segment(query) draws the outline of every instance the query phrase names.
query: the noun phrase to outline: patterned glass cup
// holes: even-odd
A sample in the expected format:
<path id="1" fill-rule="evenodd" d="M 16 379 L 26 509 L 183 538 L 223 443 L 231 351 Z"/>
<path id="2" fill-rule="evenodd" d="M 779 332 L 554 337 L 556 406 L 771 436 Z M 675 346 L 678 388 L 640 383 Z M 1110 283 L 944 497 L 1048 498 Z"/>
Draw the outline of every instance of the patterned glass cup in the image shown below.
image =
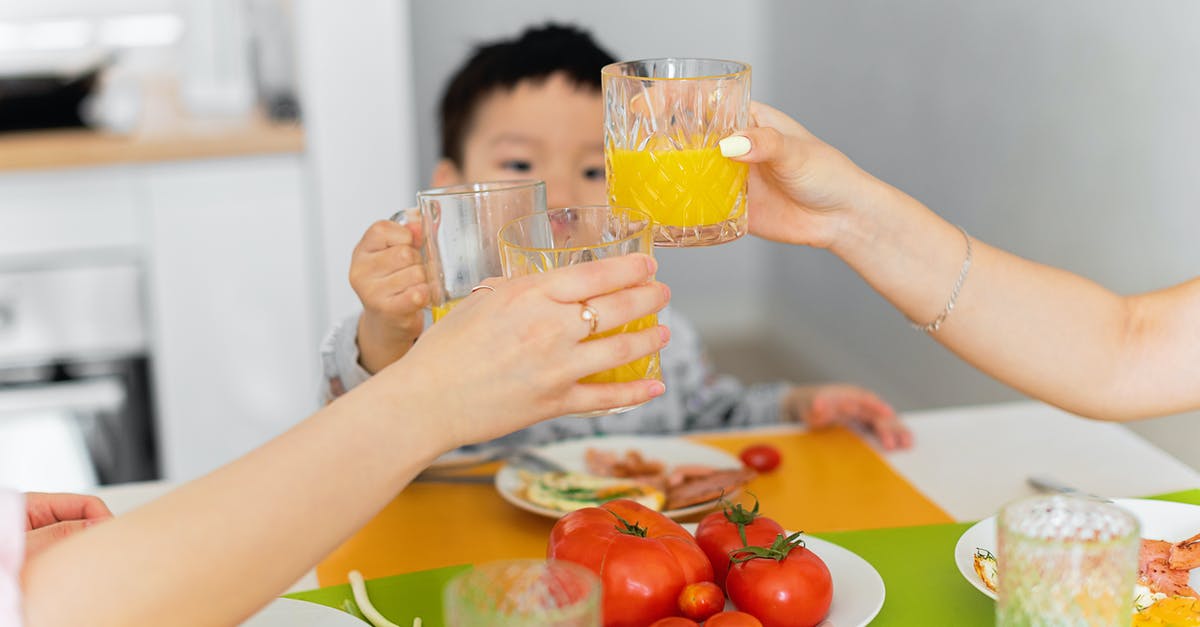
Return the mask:
<path id="1" fill-rule="evenodd" d="M 519 180 L 472 183 L 420 191 L 417 195 L 418 207 L 402 211 L 393 216 L 392 220 L 401 223 L 420 222 L 424 240 L 420 249 L 427 279 L 430 285 L 432 318 L 435 323 L 484 279 L 503 275 L 497 239 L 499 228 L 517 217 L 546 210 L 546 191 L 544 182 L 535 180 Z"/>
<path id="2" fill-rule="evenodd" d="M 741 62 L 707 59 L 661 58 L 611 64 L 602 69 L 602 86 L 606 108 L 605 145 L 608 196 L 610 204 L 638 208 L 650 213 L 656 222 L 655 245 L 671 247 L 688 247 L 718 244 L 740 238 L 746 231 L 746 186 L 748 166 L 722 157 L 717 142 L 748 125 L 750 93 L 750 66 Z"/>
<path id="3" fill-rule="evenodd" d="M 513 560 L 483 564 L 456 577 L 446 585 L 443 600 L 445 623 L 448 627 L 525 627 L 534 625 L 548 627 L 599 627 L 601 623 L 601 581 L 592 571 L 571 562 L 530 560 Z"/>
<path id="4" fill-rule="evenodd" d="M 633 253 L 653 254 L 653 222 L 648 213 L 634 209 L 606 206 L 585 206 L 550 209 L 543 213 L 523 217 L 511 222 L 500 231 L 501 254 L 506 277 L 510 278 L 548 271 L 556 268 L 599 259 Z M 659 356 L 657 352 L 619 367 L 591 375 L 580 381 L 586 383 L 609 383 L 662 378 Z M 595 335 L 588 339 L 596 339 L 620 333 L 643 330 L 657 325 L 657 316 L 653 314 L 618 327 Z M 617 413 L 633 408 L 629 406 L 590 413 L 580 417 Z"/>
<path id="5" fill-rule="evenodd" d="M 1014 502 L 1001 511 L 998 523 L 998 597 L 995 623 L 1000 627 L 1128 627 L 1132 620 L 1132 606 L 1140 542 L 1140 524 L 1132 514 L 1111 503 L 1079 497 L 1054 495 L 1035 497 Z"/>

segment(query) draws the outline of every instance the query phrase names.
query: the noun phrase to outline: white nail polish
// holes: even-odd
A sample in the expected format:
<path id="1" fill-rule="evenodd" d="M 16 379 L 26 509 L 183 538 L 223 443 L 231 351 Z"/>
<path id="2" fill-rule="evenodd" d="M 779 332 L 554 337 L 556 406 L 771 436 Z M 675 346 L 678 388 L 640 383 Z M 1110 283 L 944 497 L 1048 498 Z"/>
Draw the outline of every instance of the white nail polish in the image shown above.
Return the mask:
<path id="1" fill-rule="evenodd" d="M 742 156 L 750 152 L 752 146 L 749 138 L 741 135 L 732 135 L 721 140 L 718 144 L 723 157 L 735 157 Z"/>

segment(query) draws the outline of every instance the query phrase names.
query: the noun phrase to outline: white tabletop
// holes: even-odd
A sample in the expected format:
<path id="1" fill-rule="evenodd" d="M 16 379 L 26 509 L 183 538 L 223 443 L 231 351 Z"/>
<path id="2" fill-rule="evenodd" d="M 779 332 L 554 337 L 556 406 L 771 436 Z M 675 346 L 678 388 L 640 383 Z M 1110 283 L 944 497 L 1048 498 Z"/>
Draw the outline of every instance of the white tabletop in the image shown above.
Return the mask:
<path id="1" fill-rule="evenodd" d="M 956 408 L 908 413 L 903 417 L 915 436 L 912 450 L 883 454 L 895 469 L 957 520 L 966 521 L 990 517 L 1006 502 L 1035 493 L 1025 480 L 1031 475 L 1047 475 L 1084 492 L 1114 497 L 1137 497 L 1200 487 L 1200 473 L 1121 425 L 1080 418 L 1036 401 L 1007 404 Z"/>

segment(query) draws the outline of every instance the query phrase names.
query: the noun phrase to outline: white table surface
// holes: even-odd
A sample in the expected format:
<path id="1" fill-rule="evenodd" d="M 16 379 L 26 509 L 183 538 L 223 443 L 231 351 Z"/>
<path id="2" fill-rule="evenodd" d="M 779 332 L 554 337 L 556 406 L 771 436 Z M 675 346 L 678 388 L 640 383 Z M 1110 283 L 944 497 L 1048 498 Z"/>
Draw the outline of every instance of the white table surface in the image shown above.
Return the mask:
<path id="1" fill-rule="evenodd" d="M 914 447 L 907 451 L 881 453 L 893 468 L 957 520 L 966 521 L 989 517 L 1008 501 L 1035 493 L 1026 483 L 1028 475 L 1048 475 L 1086 492 L 1115 497 L 1135 497 L 1200 487 L 1200 473 L 1120 425 L 1082 419 L 1035 401 L 1006 404 L 955 408 L 905 413 L 903 418 L 914 433 Z M 93 492 L 106 501 L 118 516 L 168 491 L 173 486 L 166 482 L 151 482 L 100 488 Z M 318 587 L 314 571 L 309 572 L 288 590 L 295 591 Z"/>
<path id="2" fill-rule="evenodd" d="M 907 451 L 884 453 L 884 457 L 896 470 L 957 520 L 968 521 L 992 516 L 1005 502 L 1036 493 L 1025 483 L 1029 475 L 1047 475 L 1084 492 L 1113 497 L 1138 497 L 1200 487 L 1200 473 L 1121 425 L 1080 418 L 1036 401 L 1015 403 L 906 413 L 903 418 L 914 434 L 915 447 Z"/>

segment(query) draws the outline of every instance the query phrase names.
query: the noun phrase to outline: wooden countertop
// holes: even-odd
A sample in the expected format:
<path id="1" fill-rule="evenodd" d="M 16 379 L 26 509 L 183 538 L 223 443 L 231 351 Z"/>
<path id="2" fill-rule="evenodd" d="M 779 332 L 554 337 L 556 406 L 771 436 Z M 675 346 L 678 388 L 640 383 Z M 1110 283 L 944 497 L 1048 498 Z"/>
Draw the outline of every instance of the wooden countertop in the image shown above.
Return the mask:
<path id="1" fill-rule="evenodd" d="M 0 134 L 0 172 L 27 170 L 155 162 L 278 153 L 298 153 L 304 150 L 304 132 L 299 123 L 276 122 L 257 112 L 250 116 L 201 118 L 187 114 L 179 104 L 173 90 L 160 87 L 148 90 L 139 128 L 129 135 L 86 129 L 64 129 Z"/>

